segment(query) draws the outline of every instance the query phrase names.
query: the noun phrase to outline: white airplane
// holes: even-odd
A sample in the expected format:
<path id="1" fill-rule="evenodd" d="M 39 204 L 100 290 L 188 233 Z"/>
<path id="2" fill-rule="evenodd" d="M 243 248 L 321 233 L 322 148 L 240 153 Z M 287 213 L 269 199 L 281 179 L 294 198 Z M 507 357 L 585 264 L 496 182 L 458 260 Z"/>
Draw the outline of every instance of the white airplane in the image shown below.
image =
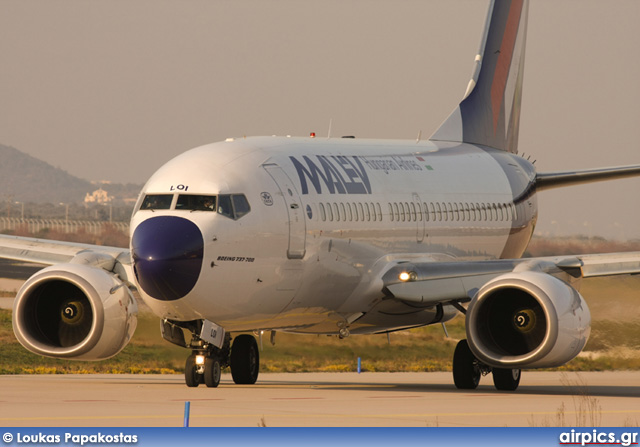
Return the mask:
<path id="1" fill-rule="evenodd" d="M 555 367 L 572 360 L 584 347 L 590 332 L 590 311 L 577 290 L 581 277 L 640 273 L 640 252 L 520 259 L 533 233 L 537 217 L 537 192 L 562 186 L 640 175 L 640 165 L 559 173 L 537 173 L 534 165 L 517 154 L 528 0 L 492 0 L 472 79 L 462 102 L 427 142 L 322 138 L 259 137 L 234 139 L 195 148 L 167 162 L 145 184 L 132 216 L 130 250 L 5 236 L 0 238 L 0 257 L 51 264 L 28 279 L 15 298 L 13 321 L 15 335 L 25 348 L 43 356 L 96 361 L 116 355 L 134 335 L 137 307 L 131 291 L 135 290 L 161 320 L 163 338 L 192 351 L 186 361 L 185 378 L 187 386 L 218 386 L 221 368 L 229 366 L 235 383 L 253 384 L 258 378 L 259 352 L 253 331 L 340 335 L 385 333 L 449 321 L 459 312 L 466 314 L 466 339 L 458 343 L 453 360 L 454 383 L 458 388 L 475 389 L 481 376 L 491 372 L 497 389 L 516 390 L 522 369 Z"/>

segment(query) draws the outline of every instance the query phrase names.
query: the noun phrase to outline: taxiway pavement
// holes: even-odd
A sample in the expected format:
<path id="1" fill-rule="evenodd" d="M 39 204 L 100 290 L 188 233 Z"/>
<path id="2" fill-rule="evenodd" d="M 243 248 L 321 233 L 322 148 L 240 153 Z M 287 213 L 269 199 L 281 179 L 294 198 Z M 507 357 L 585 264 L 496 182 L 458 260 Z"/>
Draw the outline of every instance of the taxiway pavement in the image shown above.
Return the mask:
<path id="1" fill-rule="evenodd" d="M 262 374 L 255 385 L 235 385 L 225 373 L 219 388 L 187 388 L 180 375 L 30 375 L 0 376 L 0 426 L 27 426 L 40 427 L 63 426 L 182 426 L 185 401 L 191 402 L 190 425 L 197 426 L 468 426 L 637 426 L 640 419 L 640 372 L 524 372 L 520 388 L 515 392 L 495 391 L 490 377 L 484 377 L 476 391 L 456 390 L 450 373 L 326 373 Z"/>

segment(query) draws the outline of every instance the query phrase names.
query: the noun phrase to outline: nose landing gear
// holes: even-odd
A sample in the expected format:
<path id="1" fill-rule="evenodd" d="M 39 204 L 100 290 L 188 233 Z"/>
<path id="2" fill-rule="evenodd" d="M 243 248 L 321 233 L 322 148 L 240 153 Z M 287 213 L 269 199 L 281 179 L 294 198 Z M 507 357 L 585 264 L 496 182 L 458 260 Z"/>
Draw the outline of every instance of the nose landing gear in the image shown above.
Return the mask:
<path id="1" fill-rule="evenodd" d="M 230 366 L 232 377 L 236 384 L 254 384 L 257 380 L 259 372 L 259 350 L 254 337 L 247 334 L 241 334 L 234 338 L 232 346 L 230 337 L 226 337 L 223 347 L 219 348 L 204 344 L 198 349 L 194 349 L 191 355 L 186 359 L 185 368 L 185 382 L 188 387 L 198 387 L 201 383 L 209 387 L 217 387 L 220 382 L 222 368 Z"/>
<path id="2" fill-rule="evenodd" d="M 187 359 L 185 365 L 185 381 L 188 387 L 196 387 L 202 383 L 206 384 L 207 387 L 217 387 L 220 381 L 221 373 L 221 361 L 215 353 L 201 353 L 195 350 Z"/>

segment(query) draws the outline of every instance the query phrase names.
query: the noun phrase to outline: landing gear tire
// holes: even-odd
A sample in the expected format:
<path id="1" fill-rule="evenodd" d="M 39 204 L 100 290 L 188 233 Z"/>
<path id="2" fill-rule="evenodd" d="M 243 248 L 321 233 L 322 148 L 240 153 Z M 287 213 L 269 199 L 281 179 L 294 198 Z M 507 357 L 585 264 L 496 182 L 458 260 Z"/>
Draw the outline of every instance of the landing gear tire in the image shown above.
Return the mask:
<path id="1" fill-rule="evenodd" d="M 234 339 L 230 356 L 230 364 L 233 381 L 237 384 L 254 384 L 257 379 L 259 371 L 259 352 L 257 344 L 253 336 L 246 334 L 241 334 Z"/>
<path id="2" fill-rule="evenodd" d="M 204 382 L 207 387 L 216 387 L 219 385 L 221 376 L 221 367 L 220 360 L 215 356 L 210 356 L 205 359 L 204 370 Z"/>
<path id="3" fill-rule="evenodd" d="M 461 340 L 457 345 L 454 352 L 453 363 L 453 375 L 455 386 L 459 389 L 476 389 L 479 383 L 481 375 L 481 371 L 477 360 L 473 355 L 468 345 L 467 340 Z"/>
<path id="4" fill-rule="evenodd" d="M 520 381 L 521 375 L 521 369 L 513 369 L 493 368 L 492 374 L 495 387 L 499 390 L 509 391 L 513 391 L 517 389 Z"/>
<path id="5" fill-rule="evenodd" d="M 193 354 L 186 358 L 185 369 L 185 382 L 188 387 L 198 387 L 200 383 L 200 376 L 197 372 L 196 362 L 195 359 L 196 355 Z"/>

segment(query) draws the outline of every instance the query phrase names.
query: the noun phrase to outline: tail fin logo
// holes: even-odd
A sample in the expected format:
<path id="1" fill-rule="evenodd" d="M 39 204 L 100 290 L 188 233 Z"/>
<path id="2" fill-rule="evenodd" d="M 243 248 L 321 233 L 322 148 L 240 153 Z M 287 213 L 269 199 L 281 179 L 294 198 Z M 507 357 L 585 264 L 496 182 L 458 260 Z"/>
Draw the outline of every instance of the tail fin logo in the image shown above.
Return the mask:
<path id="1" fill-rule="evenodd" d="M 524 63 L 527 21 L 528 0 L 493 0 L 488 15 L 485 31 L 479 53 L 476 59 L 476 66 L 465 97 L 459 105 L 432 136 L 432 140 L 453 141 L 482 145 L 510 152 L 517 153 L 517 145 Z"/>
<path id="2" fill-rule="evenodd" d="M 514 82 L 517 75 L 517 70 L 513 68 L 512 64 L 521 15 L 524 2 L 523 0 L 514 0 L 511 6 L 507 20 L 496 66 L 491 89 L 491 97 L 493 116 L 493 121 L 494 135 L 496 134 L 502 105 L 505 104 L 505 125 L 509 123 L 515 93 L 515 89 L 509 89 L 510 97 L 504 98 L 509 80 Z"/>

